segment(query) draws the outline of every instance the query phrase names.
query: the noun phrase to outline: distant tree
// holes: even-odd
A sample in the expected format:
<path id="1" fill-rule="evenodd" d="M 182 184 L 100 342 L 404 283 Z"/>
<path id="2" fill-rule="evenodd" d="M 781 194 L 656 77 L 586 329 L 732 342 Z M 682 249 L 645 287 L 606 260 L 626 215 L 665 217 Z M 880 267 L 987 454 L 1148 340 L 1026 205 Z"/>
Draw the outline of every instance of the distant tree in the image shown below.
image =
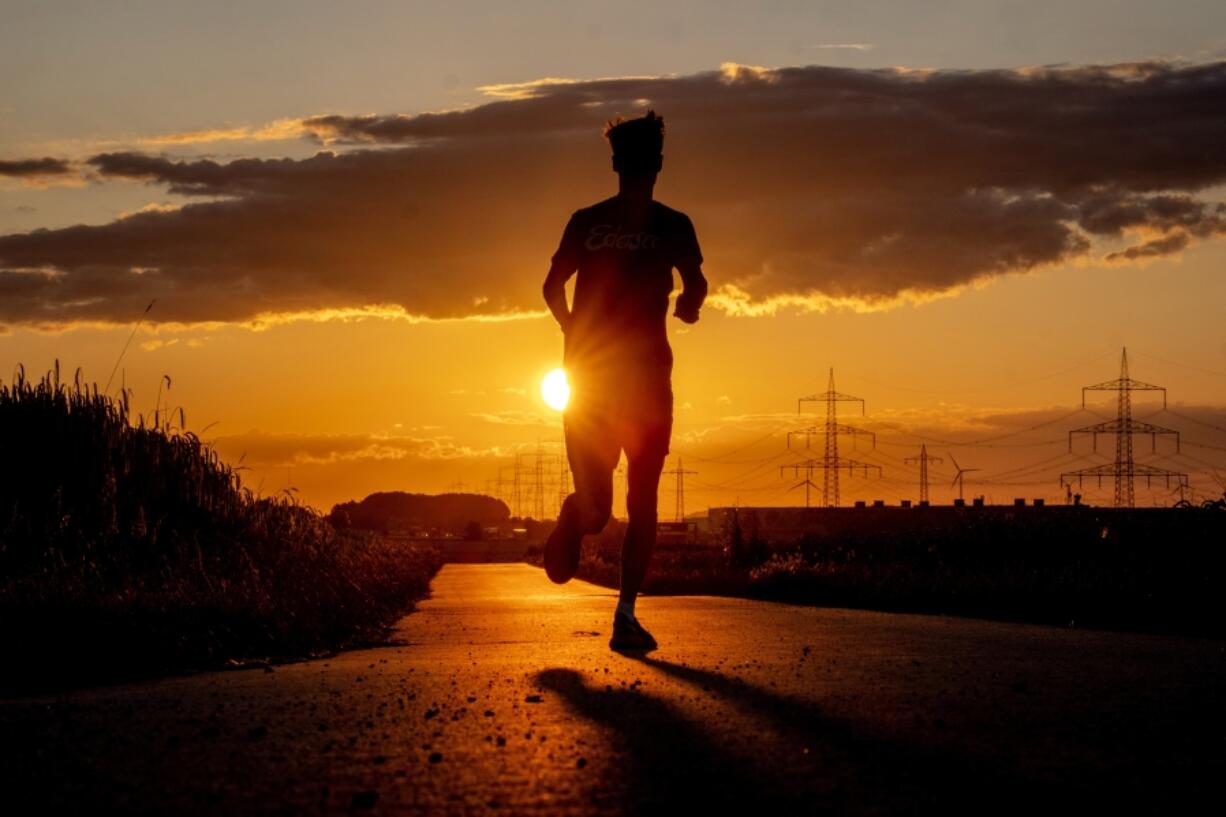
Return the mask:
<path id="1" fill-rule="evenodd" d="M 333 507 L 329 517 L 335 526 L 371 530 L 436 530 L 458 535 L 464 531 L 468 523 L 474 521 L 482 526 L 495 525 L 506 521 L 509 517 L 509 508 L 501 500 L 481 494 L 462 494 L 452 493 L 437 495 L 414 494 L 396 491 L 375 493 L 358 502 L 341 503 Z"/>
<path id="2" fill-rule="evenodd" d="M 757 566 L 767 560 L 771 554 L 769 548 L 759 533 L 757 517 L 751 512 L 746 514 L 747 518 L 743 520 L 741 511 L 737 508 L 725 521 L 723 533 L 723 549 L 728 564 L 734 568 L 749 568 Z"/>

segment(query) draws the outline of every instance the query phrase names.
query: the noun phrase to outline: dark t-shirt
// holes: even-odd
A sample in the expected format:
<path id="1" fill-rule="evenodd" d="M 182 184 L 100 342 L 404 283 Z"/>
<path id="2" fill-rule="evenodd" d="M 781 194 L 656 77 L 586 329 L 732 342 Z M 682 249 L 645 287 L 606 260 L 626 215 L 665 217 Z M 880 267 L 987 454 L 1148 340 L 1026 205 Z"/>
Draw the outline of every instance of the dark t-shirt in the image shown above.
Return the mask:
<path id="1" fill-rule="evenodd" d="M 669 296 L 673 288 L 672 268 L 688 263 L 701 264 L 702 257 L 692 223 L 686 215 L 654 201 L 637 215 L 616 196 L 573 213 L 552 262 L 577 270 L 571 325 L 566 337 L 566 361 L 569 368 L 583 369 L 595 375 L 613 373 L 624 366 L 671 370 L 672 355 L 667 340 L 666 322 Z"/>

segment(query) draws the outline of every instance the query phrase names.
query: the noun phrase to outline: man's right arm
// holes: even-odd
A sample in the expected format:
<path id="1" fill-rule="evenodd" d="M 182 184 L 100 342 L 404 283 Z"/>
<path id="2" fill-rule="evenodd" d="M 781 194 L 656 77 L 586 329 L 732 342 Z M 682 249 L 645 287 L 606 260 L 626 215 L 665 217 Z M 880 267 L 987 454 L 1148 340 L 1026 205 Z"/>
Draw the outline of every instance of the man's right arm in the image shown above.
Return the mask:
<path id="1" fill-rule="evenodd" d="M 565 335 L 569 331 L 571 319 L 571 315 L 567 301 L 565 287 L 566 283 L 575 272 L 577 268 L 572 263 L 559 258 L 555 258 L 546 277 L 543 287 L 543 293 L 545 301 L 554 317 Z"/>
<path id="2" fill-rule="evenodd" d="M 558 248 L 552 257 L 550 269 L 544 282 L 543 289 L 544 299 L 565 335 L 568 331 L 571 323 L 571 313 L 568 307 L 565 288 L 566 283 L 577 270 L 582 250 L 580 242 L 580 227 L 577 213 L 570 218 L 565 228 Z"/>

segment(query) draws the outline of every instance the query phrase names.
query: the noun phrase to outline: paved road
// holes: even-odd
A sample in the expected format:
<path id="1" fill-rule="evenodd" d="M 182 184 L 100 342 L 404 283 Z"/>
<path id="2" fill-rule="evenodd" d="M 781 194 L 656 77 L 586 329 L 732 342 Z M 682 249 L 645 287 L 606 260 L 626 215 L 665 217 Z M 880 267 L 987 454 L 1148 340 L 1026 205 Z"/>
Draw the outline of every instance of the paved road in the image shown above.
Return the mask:
<path id="1" fill-rule="evenodd" d="M 1216 803 L 1226 766 L 1226 653 L 1221 642 L 1036 627 L 949 618 L 819 609 L 705 597 L 647 598 L 639 613 L 661 641 L 661 650 L 641 660 L 611 654 L 606 647 L 614 598 L 607 590 L 579 582 L 555 589 L 535 567 L 508 565 L 447 565 L 434 582 L 433 597 L 399 625 L 395 645 L 277 668 L 215 673 L 42 697 L 0 700 L 0 781 L 5 807 L 32 800 L 38 814 L 67 810 L 166 813 L 608 814 L 1011 813 L 1073 809 L 1177 812 L 1201 793 Z"/>

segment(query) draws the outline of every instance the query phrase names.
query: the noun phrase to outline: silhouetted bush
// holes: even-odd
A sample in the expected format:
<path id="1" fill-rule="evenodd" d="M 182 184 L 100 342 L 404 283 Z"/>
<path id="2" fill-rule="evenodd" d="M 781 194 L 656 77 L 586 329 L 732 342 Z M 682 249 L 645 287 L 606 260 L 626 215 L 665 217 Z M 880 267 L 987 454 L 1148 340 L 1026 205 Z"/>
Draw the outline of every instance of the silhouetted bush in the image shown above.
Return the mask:
<path id="1" fill-rule="evenodd" d="M 954 509 L 863 511 L 866 515 L 836 532 L 768 543 L 751 524 L 731 525 L 707 546 L 657 547 L 645 588 L 648 593 L 735 595 L 800 604 L 966 615 L 1053 624 L 1226 636 L 1226 512 L 1214 507 L 1120 510 L 1103 508 Z M 622 522 L 612 522 L 600 535 L 585 540 L 578 577 L 610 587 L 619 586 Z"/>
<path id="2" fill-rule="evenodd" d="M 743 523 L 738 512 L 729 516 L 725 528 L 721 533 L 724 554 L 729 567 L 735 570 L 741 570 L 756 567 L 770 558 L 771 552 L 767 543 L 761 538 L 753 517 Z"/>
<path id="3" fill-rule="evenodd" d="M 58 368 L 34 384 L 20 370 L 14 384 L 0 384 L 0 616 L 5 623 L 6 659 L 0 684 L 12 684 L 35 672 L 43 682 L 78 680 L 76 672 L 98 677 L 207 666 L 226 659 L 302 655 L 378 635 L 422 596 L 442 561 L 435 547 L 391 544 L 373 535 L 336 530 L 313 510 L 299 504 L 289 495 L 260 499 L 240 485 L 238 474 L 184 426 L 182 412 L 130 419 L 127 392 L 115 400 L 80 382 L 60 383 Z"/>
<path id="4" fill-rule="evenodd" d="M 1059 624 L 1218 635 L 1226 633 L 1226 598 L 1220 591 L 1226 572 L 1226 513 L 1211 509 L 1122 509 L 1080 507 L 1018 510 L 990 509 L 934 516 L 934 522 L 909 529 L 847 532 L 822 537 L 808 536 L 776 546 L 770 559 L 749 572 L 751 596 L 822 605 L 966 614 Z"/>

